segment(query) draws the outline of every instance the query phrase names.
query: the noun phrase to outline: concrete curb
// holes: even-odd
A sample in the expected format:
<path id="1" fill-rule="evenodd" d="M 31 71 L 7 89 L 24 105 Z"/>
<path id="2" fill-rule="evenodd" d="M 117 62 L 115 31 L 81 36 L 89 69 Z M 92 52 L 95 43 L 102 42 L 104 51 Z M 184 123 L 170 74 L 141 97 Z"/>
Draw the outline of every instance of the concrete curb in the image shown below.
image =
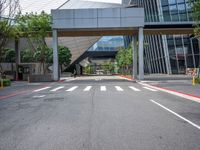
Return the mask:
<path id="1" fill-rule="evenodd" d="M 122 75 L 114 75 L 120 77 L 129 81 L 135 81 L 135 79 L 131 77 L 129 77 Z"/>
<path id="2" fill-rule="evenodd" d="M 148 84 L 147 83 L 143 83 L 139 81 L 136 82 L 140 84 L 141 84 L 141 85 L 156 89 L 157 90 L 159 90 L 167 93 L 181 97 L 186 99 L 194 101 L 200 103 L 200 96 L 193 95 L 191 94 L 185 93 L 170 89 L 157 86 Z"/>

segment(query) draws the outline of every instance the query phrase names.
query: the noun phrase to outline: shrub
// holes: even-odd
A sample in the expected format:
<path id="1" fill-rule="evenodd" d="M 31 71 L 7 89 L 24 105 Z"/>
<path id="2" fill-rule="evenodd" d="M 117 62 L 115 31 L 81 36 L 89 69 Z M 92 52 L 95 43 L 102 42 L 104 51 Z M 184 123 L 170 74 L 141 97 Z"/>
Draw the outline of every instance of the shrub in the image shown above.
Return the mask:
<path id="1" fill-rule="evenodd" d="M 196 77 L 195 79 L 195 83 L 199 83 L 200 85 L 200 77 Z"/>
<path id="2" fill-rule="evenodd" d="M 11 80 L 7 79 L 3 79 L 3 86 L 10 86 L 11 84 Z M 2 84 L 2 80 L 0 78 L 0 86 Z"/>

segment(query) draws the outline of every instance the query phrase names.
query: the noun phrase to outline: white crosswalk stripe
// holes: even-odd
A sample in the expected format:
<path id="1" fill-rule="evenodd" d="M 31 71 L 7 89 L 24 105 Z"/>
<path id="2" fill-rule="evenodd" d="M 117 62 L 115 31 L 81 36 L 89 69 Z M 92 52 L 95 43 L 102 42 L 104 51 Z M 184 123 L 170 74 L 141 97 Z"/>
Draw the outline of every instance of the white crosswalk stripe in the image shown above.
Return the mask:
<path id="1" fill-rule="evenodd" d="M 132 86 L 129 86 L 129 88 L 135 91 L 141 91 L 141 90 L 136 88 Z"/>
<path id="2" fill-rule="evenodd" d="M 59 86 L 61 87 L 58 87 L 52 90 L 49 91 L 54 92 L 55 92 L 59 90 L 64 88 L 64 86 Z"/>
<path id="3" fill-rule="evenodd" d="M 37 96 L 33 96 L 33 98 L 42 98 L 46 96 L 44 95 L 37 95 L 39 96 L 35 95 Z"/>
<path id="4" fill-rule="evenodd" d="M 32 92 L 38 92 L 43 91 L 49 89 L 50 92 L 56 92 L 60 90 L 65 88 L 65 86 L 52 87 L 46 86 L 48 87 L 44 87 L 39 89 L 37 89 Z M 153 92 L 159 91 L 156 89 L 145 86 L 141 87 L 141 88 L 137 88 L 134 86 L 126 86 L 130 89 L 136 92 L 143 91 L 140 89 L 142 88 Z M 79 89 L 85 92 L 87 92 L 92 91 L 90 90 L 94 87 L 90 85 L 83 87 L 83 89 Z M 125 90 L 126 88 L 127 90 L 127 88 L 123 86 L 124 87 L 118 86 L 112 86 L 117 90 L 115 91 L 121 92 Z M 79 86 L 73 86 L 70 88 L 65 90 L 68 92 L 71 92 L 76 90 Z M 100 91 L 107 91 L 107 87 L 105 86 L 100 86 Z"/>
<path id="5" fill-rule="evenodd" d="M 143 87 L 143 88 L 151 91 L 156 92 L 157 90 L 147 87 Z"/>
<path id="6" fill-rule="evenodd" d="M 106 91 L 106 86 L 101 86 L 100 89 L 102 91 Z"/>
<path id="7" fill-rule="evenodd" d="M 92 87 L 93 86 L 88 86 L 84 89 L 85 93 L 86 91 L 90 91 Z"/>
<path id="8" fill-rule="evenodd" d="M 45 88 L 38 89 L 33 91 L 33 92 L 37 92 L 45 90 L 51 88 L 49 87 L 43 87 Z"/>
<path id="9" fill-rule="evenodd" d="M 65 91 L 70 92 L 71 92 L 78 88 L 78 86 L 75 86 L 71 88 Z"/>
<path id="10" fill-rule="evenodd" d="M 119 86 L 115 86 L 116 90 L 119 91 L 125 91 Z"/>

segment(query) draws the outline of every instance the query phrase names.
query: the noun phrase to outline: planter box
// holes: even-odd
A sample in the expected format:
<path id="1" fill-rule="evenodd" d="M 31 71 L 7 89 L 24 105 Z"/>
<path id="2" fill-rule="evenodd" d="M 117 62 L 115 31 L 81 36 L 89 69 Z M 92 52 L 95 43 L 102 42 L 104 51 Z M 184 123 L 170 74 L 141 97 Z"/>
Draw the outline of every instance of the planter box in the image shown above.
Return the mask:
<path id="1" fill-rule="evenodd" d="M 53 75 L 29 75 L 29 82 L 52 82 L 53 81 L 52 76 Z"/>

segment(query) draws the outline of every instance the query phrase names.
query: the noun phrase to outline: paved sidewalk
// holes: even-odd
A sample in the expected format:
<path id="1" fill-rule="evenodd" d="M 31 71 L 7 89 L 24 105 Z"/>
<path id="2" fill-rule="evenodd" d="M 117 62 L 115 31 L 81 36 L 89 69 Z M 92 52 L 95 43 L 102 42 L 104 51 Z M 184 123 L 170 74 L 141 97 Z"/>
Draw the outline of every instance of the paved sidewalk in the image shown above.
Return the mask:
<path id="1" fill-rule="evenodd" d="M 192 84 L 192 78 L 188 76 L 180 75 L 165 75 L 167 76 L 161 75 L 163 76 L 157 75 L 153 75 L 151 76 L 146 76 L 144 81 L 141 82 L 143 82 L 152 85 L 167 89 L 172 90 L 179 92 L 196 96 L 200 96 L 200 84 L 196 84 L 194 87 Z"/>

